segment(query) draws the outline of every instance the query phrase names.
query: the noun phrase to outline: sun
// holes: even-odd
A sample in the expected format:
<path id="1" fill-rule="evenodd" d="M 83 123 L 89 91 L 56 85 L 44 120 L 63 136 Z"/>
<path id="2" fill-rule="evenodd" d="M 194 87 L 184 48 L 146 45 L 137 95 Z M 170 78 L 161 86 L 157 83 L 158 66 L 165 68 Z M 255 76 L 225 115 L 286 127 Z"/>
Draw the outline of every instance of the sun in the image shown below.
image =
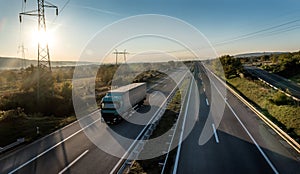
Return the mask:
<path id="1" fill-rule="evenodd" d="M 40 46 L 46 46 L 47 44 L 49 45 L 53 44 L 53 36 L 51 32 L 42 31 L 42 30 L 40 31 L 33 31 L 32 38 L 33 36 L 33 44 L 40 44 Z"/>

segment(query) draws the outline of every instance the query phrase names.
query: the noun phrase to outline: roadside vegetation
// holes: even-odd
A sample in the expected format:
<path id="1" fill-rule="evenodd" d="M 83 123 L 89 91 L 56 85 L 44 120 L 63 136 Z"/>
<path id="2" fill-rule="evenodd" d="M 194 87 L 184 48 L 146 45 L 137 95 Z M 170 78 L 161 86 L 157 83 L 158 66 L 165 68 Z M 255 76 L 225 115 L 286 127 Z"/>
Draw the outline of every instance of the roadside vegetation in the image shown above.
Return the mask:
<path id="1" fill-rule="evenodd" d="M 38 75 L 37 67 L 31 65 L 25 69 L 11 70 L 0 70 L 0 148 L 14 142 L 19 138 L 25 138 L 25 142 L 27 143 L 31 142 L 60 128 L 76 120 L 72 99 L 72 80 L 75 67 L 53 67 L 51 74 L 47 71 L 40 71 Z M 84 67 L 85 71 L 88 74 L 94 67 L 98 68 L 98 71 L 95 82 L 96 83 L 95 90 L 97 100 L 99 103 L 101 99 L 111 87 L 114 76 L 120 65 L 106 64 L 99 67 L 93 65 Z M 129 80 L 130 74 L 123 73 L 123 83 L 140 82 L 149 82 L 149 84 L 154 83 L 158 78 L 162 78 L 165 74 L 156 71 L 150 70 L 131 78 L 132 81 Z M 147 64 L 136 64 L 129 67 L 136 71 L 143 66 L 147 66 L 150 68 L 155 65 Z M 39 88 L 38 87 L 38 76 L 41 78 Z M 166 66 L 165 63 L 159 66 Z M 39 130 L 37 133 L 37 126 Z"/>
<path id="2" fill-rule="evenodd" d="M 239 92 L 266 116 L 272 121 L 280 127 L 299 142 L 300 130 L 300 108 L 293 100 L 282 93 L 269 87 L 258 80 L 250 80 L 246 78 L 241 78 L 237 77 L 239 78 L 228 79 L 228 83 L 231 85 Z"/>
<path id="3" fill-rule="evenodd" d="M 292 81 L 293 81 L 299 85 L 300 87 L 300 73 L 298 74 L 288 78 L 289 79 Z"/>
<path id="4" fill-rule="evenodd" d="M 177 90 L 174 96 L 168 106 L 165 112 L 156 128 L 153 132 L 149 139 L 155 138 L 158 137 L 166 132 L 172 128 L 172 127 L 176 122 L 178 118 L 178 116 L 180 112 L 182 101 L 181 102 L 182 95 L 183 95 L 181 90 Z M 146 160 L 134 161 L 134 162 L 130 169 L 128 173 L 132 174 L 145 173 L 150 173 L 157 174 L 161 173 L 161 171 L 163 166 L 159 163 L 163 163 L 166 157 L 166 154 L 162 154 L 161 156 L 151 159 Z M 175 158 L 177 147 L 170 152 L 169 151 L 169 155 L 165 170 L 165 173 L 171 173 L 171 172 Z M 143 149 L 146 151 L 150 151 L 153 146 L 154 145 L 149 145 L 146 143 Z M 188 84 L 188 80 L 183 81 L 183 85 L 185 88 Z M 173 143 L 177 143 L 178 139 L 175 138 Z M 166 145 L 166 149 L 167 151 L 167 147 Z"/>
<path id="5" fill-rule="evenodd" d="M 286 78 L 291 78 L 289 77 L 295 76 L 300 74 L 300 50 L 299 52 L 282 54 L 278 55 L 264 56 L 265 57 L 264 60 L 266 62 L 271 62 L 269 63 L 262 63 L 261 66 L 264 69 L 270 72 L 275 73 Z"/>
<path id="6" fill-rule="evenodd" d="M 231 56 L 224 56 L 220 57 L 220 61 L 222 64 L 224 70 L 226 82 L 251 103 L 266 116 L 286 132 L 297 141 L 300 142 L 300 110 L 299 103 L 295 101 L 281 92 L 270 87 L 260 81 L 256 78 L 245 72 L 242 67 L 242 63 L 247 63 L 247 64 L 255 62 L 255 65 L 260 66 L 264 69 L 282 76 L 287 77 L 293 76 L 295 81 L 299 78 L 300 52 L 286 54 L 274 55 L 269 56 L 265 55 L 260 57 L 250 58 L 235 58 Z M 217 73 L 219 71 L 216 66 L 216 61 L 210 65 Z"/>
<path id="7" fill-rule="evenodd" d="M 38 73 L 37 68 L 32 65 L 26 69 L 14 70 L 2 70 L 0 73 L 1 78 L 0 93 L 0 147 L 2 147 L 16 141 L 19 138 L 25 138 L 25 142 L 30 142 L 70 123 L 75 120 L 74 112 L 72 104 L 72 88 L 71 81 L 73 74 L 73 67 L 68 67 L 54 68 L 51 74 L 46 71 L 40 71 L 39 75 L 43 80 L 40 81 L 40 89 L 37 88 Z"/>

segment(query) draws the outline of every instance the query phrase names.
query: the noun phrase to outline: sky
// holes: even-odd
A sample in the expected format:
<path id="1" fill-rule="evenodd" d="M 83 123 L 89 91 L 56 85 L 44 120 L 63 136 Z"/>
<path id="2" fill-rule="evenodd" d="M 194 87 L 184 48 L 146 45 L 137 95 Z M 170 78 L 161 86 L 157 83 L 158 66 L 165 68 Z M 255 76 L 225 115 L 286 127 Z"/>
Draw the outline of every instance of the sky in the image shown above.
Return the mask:
<path id="1" fill-rule="evenodd" d="M 147 14 L 155 14 L 164 15 L 179 19 L 200 31 L 211 44 L 218 56 L 228 54 L 232 55 L 250 52 L 289 51 L 300 51 L 300 0 L 83 0 L 48 0 L 59 7 L 59 15 L 55 17 L 55 10 L 46 8 L 47 34 L 50 51 L 51 60 L 78 60 L 81 56 L 87 45 L 103 30 L 116 22 L 132 16 Z M 37 55 L 37 18 L 30 16 L 23 16 L 21 25 L 19 21 L 19 14 L 22 10 L 22 3 L 26 12 L 37 8 L 36 0 L 27 0 L 26 7 L 21 0 L 0 0 L 0 57 L 22 57 L 19 48 L 22 43 L 25 48 L 25 57 L 28 59 L 36 59 Z M 117 45 L 114 49 L 122 50 L 126 49 L 129 53 L 146 52 L 150 50 L 177 51 L 182 49 L 182 45 L 160 38 L 150 38 L 148 39 L 140 39 Z M 128 26 L 120 26 L 120 32 L 129 30 Z M 179 29 L 174 26 L 174 30 Z M 107 59 L 112 59 L 112 55 Z M 182 52 L 180 56 L 184 56 Z"/>

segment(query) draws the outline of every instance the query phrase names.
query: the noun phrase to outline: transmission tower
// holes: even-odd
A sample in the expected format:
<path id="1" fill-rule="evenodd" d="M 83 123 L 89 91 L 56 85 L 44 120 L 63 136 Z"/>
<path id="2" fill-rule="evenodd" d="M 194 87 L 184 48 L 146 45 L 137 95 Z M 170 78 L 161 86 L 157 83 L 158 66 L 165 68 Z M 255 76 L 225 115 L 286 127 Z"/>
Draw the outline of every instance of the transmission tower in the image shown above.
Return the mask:
<path id="1" fill-rule="evenodd" d="M 22 21 L 22 15 L 34 16 L 38 17 L 38 30 L 39 34 L 44 33 L 46 33 L 46 28 L 45 11 L 45 7 L 48 8 L 55 8 L 56 10 L 56 15 L 58 15 L 58 7 L 46 1 L 42 0 L 37 0 L 37 10 L 35 10 L 24 12 L 19 13 L 19 18 L 21 23 Z M 48 69 L 50 72 L 51 70 L 51 66 L 49 50 L 48 43 L 47 41 L 44 41 L 42 44 L 39 39 L 38 46 L 38 68 L 39 70 L 44 69 Z M 23 1 L 26 3 L 26 0 Z"/>
<path id="2" fill-rule="evenodd" d="M 116 51 L 112 53 L 116 55 L 116 66 L 118 62 L 118 56 L 119 54 L 124 56 L 124 63 L 126 63 L 126 55 L 130 53 L 126 52 L 126 48 L 123 52 L 119 52 L 116 48 L 115 50 Z"/>
<path id="3" fill-rule="evenodd" d="M 23 42 L 20 46 L 19 44 L 18 51 L 18 53 L 21 53 L 22 58 L 21 62 L 21 66 L 24 70 L 25 69 L 27 65 L 26 66 L 26 61 L 25 56 L 26 58 L 25 53 L 25 49 L 27 52 L 27 48 L 25 48 Z"/>
<path id="4" fill-rule="evenodd" d="M 48 41 L 43 38 L 45 40 L 41 41 L 40 39 L 42 38 L 39 38 L 38 45 L 38 68 L 37 91 L 37 98 L 38 104 L 40 100 L 40 96 L 44 94 L 44 92 L 42 88 L 41 89 L 42 84 L 41 82 L 47 79 L 43 79 L 44 76 L 41 74 L 46 71 L 51 72 L 51 65 L 49 52 Z M 37 0 L 37 10 L 35 10 L 24 12 L 19 13 L 19 18 L 21 23 L 22 21 L 22 15 L 33 16 L 39 17 L 38 18 L 38 31 L 39 37 L 41 37 L 43 33 L 45 38 L 46 32 L 46 27 L 45 12 L 45 8 L 55 8 L 56 10 L 56 15 L 58 15 L 58 7 L 46 1 L 42 0 Z M 26 3 L 26 0 L 23 1 Z"/>

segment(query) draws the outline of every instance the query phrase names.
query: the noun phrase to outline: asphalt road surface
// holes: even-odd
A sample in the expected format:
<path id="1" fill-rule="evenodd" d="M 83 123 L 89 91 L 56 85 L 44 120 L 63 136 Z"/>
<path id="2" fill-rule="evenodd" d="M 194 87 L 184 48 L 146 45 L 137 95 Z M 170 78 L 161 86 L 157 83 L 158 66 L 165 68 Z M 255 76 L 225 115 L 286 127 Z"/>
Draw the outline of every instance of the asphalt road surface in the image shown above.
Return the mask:
<path id="1" fill-rule="evenodd" d="M 131 144 L 121 144 L 118 142 L 110 140 L 105 133 L 108 128 L 108 125 L 102 122 L 98 110 L 83 118 L 85 125 L 84 129 L 76 122 L 43 138 L 9 154 L 0 156 L 0 173 L 43 173 L 41 174 L 54 173 L 111 173 L 120 160 L 120 158 L 105 152 L 92 143 L 90 137 L 86 136 L 87 131 L 96 131 L 94 138 L 105 143 L 111 148 L 117 149 L 121 153 L 119 154 L 125 153 Z M 126 121 L 124 121 L 119 124 L 110 126 L 111 130 L 118 134 L 134 140 L 137 137 L 144 127 L 144 125 L 133 124 Z M 158 82 L 154 88 L 161 89 L 161 93 L 166 95 L 172 91 L 175 86 L 172 80 L 165 78 Z M 146 103 L 145 105 L 133 111 L 129 119 L 130 120 L 139 119 L 137 113 L 142 113 L 147 111 L 149 106 Z M 159 107 L 164 98 L 160 95 L 151 95 L 151 107 Z M 182 70 L 175 70 L 169 73 L 176 78 L 181 78 L 186 73 Z M 150 89 L 148 92 L 150 94 L 154 91 Z"/>
<path id="2" fill-rule="evenodd" d="M 286 92 L 287 88 L 293 97 L 294 96 L 300 100 L 300 86 L 295 83 L 292 82 L 287 79 L 284 78 L 275 74 L 270 73 L 264 70 L 260 69 L 256 67 L 250 66 L 244 66 L 245 70 L 249 72 L 251 74 L 260 78 L 266 82 L 277 88 L 281 89 L 281 90 Z"/>
<path id="3" fill-rule="evenodd" d="M 296 154 L 294 150 L 267 126 L 247 107 L 228 91 L 227 92 L 225 110 L 219 126 L 217 118 L 209 119 L 209 124 L 204 124 L 211 113 L 215 113 L 220 109 L 211 109 L 215 112 L 210 112 L 210 108 L 217 108 L 222 105 L 225 97 L 219 94 L 218 88 L 224 88 L 223 84 L 219 81 L 210 73 L 205 71 L 199 63 L 195 69 L 198 88 L 200 95 L 200 106 L 198 115 L 194 114 L 197 95 L 191 95 L 187 108 L 190 116 L 188 119 L 196 119 L 196 123 L 191 132 L 182 144 L 180 153 L 177 173 L 298 173 L 300 165 L 299 160 L 299 154 Z M 120 158 L 107 153 L 97 147 L 86 135 L 85 130 L 94 130 L 96 134 L 95 139 L 105 142 L 111 148 L 118 149 L 121 154 L 125 152 L 131 144 L 120 145 L 120 142 L 111 142 L 104 132 L 109 127 L 104 123 L 102 123 L 99 115 L 99 111 L 96 111 L 85 117 L 84 117 L 86 129 L 84 129 L 76 122 L 54 133 L 9 154 L 0 156 L 0 173 L 93 173 L 111 173 L 119 162 Z M 124 121 L 117 125 L 109 126 L 113 131 L 126 137 L 134 140 L 145 126 L 137 125 Z M 167 79 L 162 79 L 154 88 L 161 89 L 161 93 L 166 94 L 174 88 L 174 83 Z M 204 130 L 209 132 L 212 135 L 204 145 L 199 145 L 199 139 L 200 135 Z M 149 106 L 146 105 L 134 111 L 129 119 L 139 119 L 137 113 L 142 113 L 147 111 Z M 152 99 L 152 103 L 151 107 L 159 107 L 162 101 L 161 95 L 151 95 Z M 175 78 L 183 77 L 184 71 L 180 70 L 173 70 L 172 75 Z M 148 90 L 149 95 L 154 91 Z M 210 125 L 206 129 L 205 125 Z"/>
<path id="4" fill-rule="evenodd" d="M 198 83 L 200 98 L 200 108 L 197 121 L 193 129 L 181 146 L 177 173 L 181 174 L 188 173 L 299 173 L 300 165 L 299 159 L 299 154 L 294 150 L 280 137 L 266 125 L 248 108 L 232 94 L 227 90 L 227 96 L 221 95 L 217 89 L 224 89 L 224 85 L 217 79 L 199 63 L 195 69 L 197 74 L 195 78 Z M 217 110 L 223 104 L 226 99 L 226 105 L 222 119 L 218 127 L 218 123 L 214 123 L 212 118 L 210 129 L 204 129 L 205 123 L 208 118 L 210 109 Z M 211 136 L 208 141 L 202 145 L 199 145 L 199 138 L 202 131 L 206 130 Z M 188 113 L 193 104 L 193 100 L 191 99 L 188 107 Z M 218 96 L 213 96 L 212 93 L 220 95 Z M 186 115 L 192 115 L 192 113 Z"/>

